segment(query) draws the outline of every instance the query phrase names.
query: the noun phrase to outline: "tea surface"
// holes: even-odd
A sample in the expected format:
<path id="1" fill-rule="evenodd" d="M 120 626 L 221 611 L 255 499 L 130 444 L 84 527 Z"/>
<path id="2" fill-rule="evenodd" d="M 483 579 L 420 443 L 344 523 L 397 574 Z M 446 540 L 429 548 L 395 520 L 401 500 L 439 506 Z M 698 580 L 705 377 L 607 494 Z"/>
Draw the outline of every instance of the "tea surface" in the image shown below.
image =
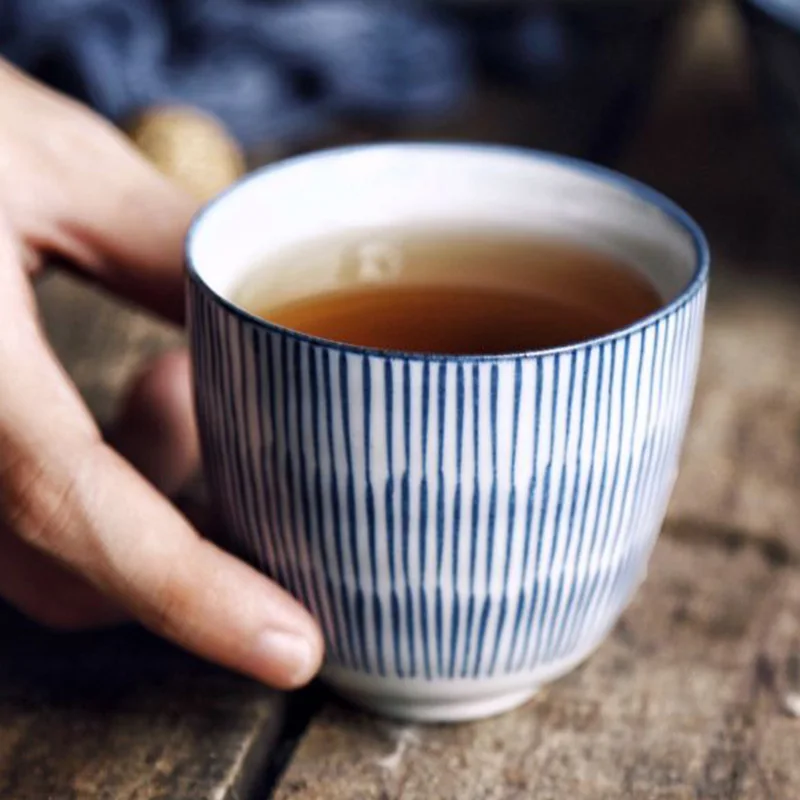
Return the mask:
<path id="1" fill-rule="evenodd" d="M 251 272 L 237 299 L 248 311 L 285 328 L 328 340 L 384 350 L 451 355 L 489 355 L 545 349 L 587 340 L 622 328 L 657 310 L 663 303 L 653 285 L 636 270 L 609 256 L 571 244 L 505 232 L 411 231 L 351 232 L 306 243 L 262 262 Z M 275 287 L 290 285 L 295 296 Z"/>

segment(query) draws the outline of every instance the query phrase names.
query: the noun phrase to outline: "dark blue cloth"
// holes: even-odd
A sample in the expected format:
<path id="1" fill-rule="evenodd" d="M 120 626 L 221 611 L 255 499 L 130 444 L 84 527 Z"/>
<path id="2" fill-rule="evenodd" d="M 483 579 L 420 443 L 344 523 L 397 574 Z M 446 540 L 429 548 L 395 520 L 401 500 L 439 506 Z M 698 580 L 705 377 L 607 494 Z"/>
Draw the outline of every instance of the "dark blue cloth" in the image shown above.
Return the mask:
<path id="1" fill-rule="evenodd" d="M 534 143 L 602 160 L 611 159 L 648 94 L 665 22 L 676 6 L 673 0 L 613 0 L 579 3 L 545 0 L 530 4 L 492 2 L 407 0 L 0 0 L 0 53 L 44 81 L 83 100 L 115 121 L 156 104 L 191 104 L 216 114 L 246 146 L 268 141 L 299 140 L 321 136 L 332 123 L 349 117 L 393 123 L 397 118 L 450 115 L 466 99 L 477 76 L 522 86 L 548 119 Z"/>
<path id="2" fill-rule="evenodd" d="M 470 53 L 462 27 L 430 8 L 376 0 L 295 0 L 280 3 L 251 0 L 0 0 L 0 53 L 33 74 L 74 95 L 116 120 L 152 104 L 189 103 L 216 113 L 244 143 L 312 135 L 338 117 L 350 115 L 409 115 L 447 112 L 462 100 L 470 85 Z"/>

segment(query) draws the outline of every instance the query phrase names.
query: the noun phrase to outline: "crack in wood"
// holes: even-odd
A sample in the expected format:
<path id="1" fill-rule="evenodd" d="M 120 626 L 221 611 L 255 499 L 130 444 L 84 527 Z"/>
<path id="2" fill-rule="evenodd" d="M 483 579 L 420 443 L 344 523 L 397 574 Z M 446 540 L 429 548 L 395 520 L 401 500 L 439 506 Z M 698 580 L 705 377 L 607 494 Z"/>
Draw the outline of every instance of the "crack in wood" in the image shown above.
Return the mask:
<path id="1" fill-rule="evenodd" d="M 767 534 L 757 534 L 736 526 L 689 517 L 682 517 L 667 520 L 662 531 L 662 535 L 691 547 L 698 546 L 706 546 L 724 549 L 732 554 L 745 549 L 751 549 L 757 552 L 772 569 L 795 569 L 800 567 L 800 553 L 781 538 Z"/>

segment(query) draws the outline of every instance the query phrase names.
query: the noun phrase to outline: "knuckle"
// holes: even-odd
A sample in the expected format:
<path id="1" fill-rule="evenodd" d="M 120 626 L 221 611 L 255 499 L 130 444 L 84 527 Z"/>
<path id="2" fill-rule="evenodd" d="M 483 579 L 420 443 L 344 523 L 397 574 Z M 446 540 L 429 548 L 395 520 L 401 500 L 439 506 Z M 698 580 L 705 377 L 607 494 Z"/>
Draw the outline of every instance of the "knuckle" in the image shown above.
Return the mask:
<path id="1" fill-rule="evenodd" d="M 50 552 L 58 552 L 75 505 L 77 482 L 70 470 L 55 469 L 37 457 L 25 454 L 4 458 L 5 463 L 0 466 L 0 518 L 15 534 L 34 547 Z"/>
<path id="2" fill-rule="evenodd" d="M 183 641 L 188 637 L 193 626 L 193 617 L 192 610 L 194 605 L 186 588 L 182 583 L 170 577 L 166 578 L 152 600 L 152 605 L 148 614 L 150 626 L 159 633 L 179 641 Z"/>

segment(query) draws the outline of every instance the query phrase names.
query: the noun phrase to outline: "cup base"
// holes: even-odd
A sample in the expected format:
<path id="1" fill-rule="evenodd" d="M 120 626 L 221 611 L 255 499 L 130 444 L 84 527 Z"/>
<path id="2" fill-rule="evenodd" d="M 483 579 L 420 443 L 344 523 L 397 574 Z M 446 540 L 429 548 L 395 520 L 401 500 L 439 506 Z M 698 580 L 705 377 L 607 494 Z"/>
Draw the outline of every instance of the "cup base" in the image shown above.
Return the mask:
<path id="1" fill-rule="evenodd" d="M 604 630 L 579 651 L 570 656 L 526 672 L 496 678 L 427 680 L 420 678 L 405 678 L 368 676 L 330 664 L 326 665 L 320 677 L 338 695 L 360 708 L 401 721 L 423 723 L 458 723 L 486 718 L 514 709 L 531 699 L 541 687 L 569 673 L 590 656 L 604 640 L 608 632 Z"/>
<path id="2" fill-rule="evenodd" d="M 539 687 L 535 686 L 531 688 L 468 700 L 457 699 L 453 700 L 448 699 L 411 702 L 407 698 L 384 697 L 336 689 L 337 694 L 345 700 L 362 709 L 401 722 L 425 723 L 429 724 L 469 722 L 496 716 L 523 705 L 537 694 Z"/>

